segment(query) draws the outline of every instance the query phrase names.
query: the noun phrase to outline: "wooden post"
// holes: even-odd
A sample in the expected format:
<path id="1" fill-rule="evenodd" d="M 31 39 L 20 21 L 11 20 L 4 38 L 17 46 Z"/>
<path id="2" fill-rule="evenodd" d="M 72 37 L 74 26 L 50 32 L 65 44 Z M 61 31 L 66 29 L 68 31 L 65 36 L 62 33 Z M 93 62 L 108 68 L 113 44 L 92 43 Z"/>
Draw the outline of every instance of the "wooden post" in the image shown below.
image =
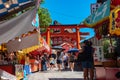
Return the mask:
<path id="1" fill-rule="evenodd" d="M 77 35 L 76 41 L 77 45 L 76 43 L 78 49 L 82 48 L 80 46 L 80 36 L 79 31 L 79 27 L 77 27 L 76 30 L 76 37 Z"/>
<path id="2" fill-rule="evenodd" d="M 47 28 L 47 32 L 46 39 L 47 44 L 50 46 L 50 28 Z"/>

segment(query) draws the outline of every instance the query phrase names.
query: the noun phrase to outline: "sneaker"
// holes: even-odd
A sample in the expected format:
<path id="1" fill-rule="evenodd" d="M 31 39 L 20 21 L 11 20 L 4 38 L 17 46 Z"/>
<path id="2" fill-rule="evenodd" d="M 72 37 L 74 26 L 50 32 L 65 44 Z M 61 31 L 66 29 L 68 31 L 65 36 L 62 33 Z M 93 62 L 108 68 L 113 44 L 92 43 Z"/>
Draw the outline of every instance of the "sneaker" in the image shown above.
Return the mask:
<path id="1" fill-rule="evenodd" d="M 72 72 L 74 72 L 73 69 Z"/>

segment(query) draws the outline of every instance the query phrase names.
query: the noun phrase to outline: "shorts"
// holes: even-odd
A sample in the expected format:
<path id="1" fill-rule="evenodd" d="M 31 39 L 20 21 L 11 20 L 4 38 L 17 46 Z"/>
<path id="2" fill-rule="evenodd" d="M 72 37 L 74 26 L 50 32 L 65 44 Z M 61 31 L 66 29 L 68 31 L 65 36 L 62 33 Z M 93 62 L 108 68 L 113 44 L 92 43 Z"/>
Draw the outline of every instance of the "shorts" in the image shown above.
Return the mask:
<path id="1" fill-rule="evenodd" d="M 50 65 L 54 65 L 54 63 L 50 63 Z"/>
<path id="2" fill-rule="evenodd" d="M 50 63 L 50 65 L 54 65 L 55 64 L 55 60 L 51 60 Z"/>
<path id="3" fill-rule="evenodd" d="M 57 64 L 62 64 L 62 60 L 57 60 Z"/>
<path id="4" fill-rule="evenodd" d="M 91 61 L 82 61 L 81 64 L 82 64 L 82 68 L 94 68 L 94 63 Z"/>
<path id="5" fill-rule="evenodd" d="M 69 61 L 70 63 L 74 63 L 74 61 Z"/>

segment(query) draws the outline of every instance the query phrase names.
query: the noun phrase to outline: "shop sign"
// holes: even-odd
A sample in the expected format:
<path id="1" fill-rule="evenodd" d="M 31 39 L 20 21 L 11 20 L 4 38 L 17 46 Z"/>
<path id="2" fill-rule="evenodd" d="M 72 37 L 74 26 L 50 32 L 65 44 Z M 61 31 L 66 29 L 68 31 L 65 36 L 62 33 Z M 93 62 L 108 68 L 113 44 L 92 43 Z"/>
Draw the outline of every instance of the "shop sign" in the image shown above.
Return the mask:
<path id="1" fill-rule="evenodd" d="M 120 7 L 119 7 L 115 8 L 115 9 L 111 11 L 110 16 L 110 29 L 109 27 L 110 31 L 110 34 L 120 35 Z"/>
<path id="2" fill-rule="evenodd" d="M 102 24 L 102 35 L 104 35 L 104 36 L 108 34 L 109 30 L 108 32 L 109 22 L 106 22 Z"/>
<path id="3" fill-rule="evenodd" d="M 106 36 L 108 33 L 108 29 L 109 23 L 107 22 L 102 23 L 101 25 L 99 25 L 95 28 L 96 36 L 96 37 L 98 40 L 102 38 L 102 35 Z"/>
<path id="4" fill-rule="evenodd" d="M 104 58 L 103 53 L 103 47 L 101 46 L 93 46 L 95 50 L 94 53 L 94 61 L 98 62 L 96 61 L 98 61 L 102 62 Z"/>
<path id="5" fill-rule="evenodd" d="M 84 21 L 85 23 L 86 24 L 90 26 L 91 26 L 99 22 L 104 19 L 110 15 L 110 0 L 108 0 L 100 6 L 96 11 L 96 12 L 92 14 Z"/>
<path id="6" fill-rule="evenodd" d="M 23 78 L 23 65 L 19 64 L 16 64 L 15 67 L 15 74 L 18 80 L 21 80 L 19 79 Z"/>
<path id="7" fill-rule="evenodd" d="M 97 10 L 101 5 L 100 3 L 94 3 L 92 4 L 91 5 L 91 14 L 95 13 Z"/>
<path id="8" fill-rule="evenodd" d="M 53 43 L 51 44 L 57 45 L 61 44 L 65 42 L 71 43 L 75 43 L 74 39 L 73 41 L 72 38 L 67 37 L 63 38 L 59 37 L 54 37 L 53 39 L 52 37 L 52 41 Z"/>
<path id="9" fill-rule="evenodd" d="M 58 44 L 62 44 L 63 42 L 62 38 L 60 37 L 53 37 L 52 40 L 53 43 L 51 44 L 57 45 Z"/>

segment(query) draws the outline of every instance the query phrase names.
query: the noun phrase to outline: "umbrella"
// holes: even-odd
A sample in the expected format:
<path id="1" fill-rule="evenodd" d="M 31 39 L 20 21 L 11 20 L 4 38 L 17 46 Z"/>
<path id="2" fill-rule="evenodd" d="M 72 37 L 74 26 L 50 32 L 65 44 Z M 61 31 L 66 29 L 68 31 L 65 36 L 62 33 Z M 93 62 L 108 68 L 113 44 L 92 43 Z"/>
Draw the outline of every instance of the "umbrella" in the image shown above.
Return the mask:
<path id="1" fill-rule="evenodd" d="M 53 46 L 52 49 L 59 50 L 61 50 L 64 49 L 60 46 Z"/>
<path id="2" fill-rule="evenodd" d="M 75 48 L 70 48 L 72 49 L 68 50 L 68 53 L 79 52 L 79 49 Z"/>

